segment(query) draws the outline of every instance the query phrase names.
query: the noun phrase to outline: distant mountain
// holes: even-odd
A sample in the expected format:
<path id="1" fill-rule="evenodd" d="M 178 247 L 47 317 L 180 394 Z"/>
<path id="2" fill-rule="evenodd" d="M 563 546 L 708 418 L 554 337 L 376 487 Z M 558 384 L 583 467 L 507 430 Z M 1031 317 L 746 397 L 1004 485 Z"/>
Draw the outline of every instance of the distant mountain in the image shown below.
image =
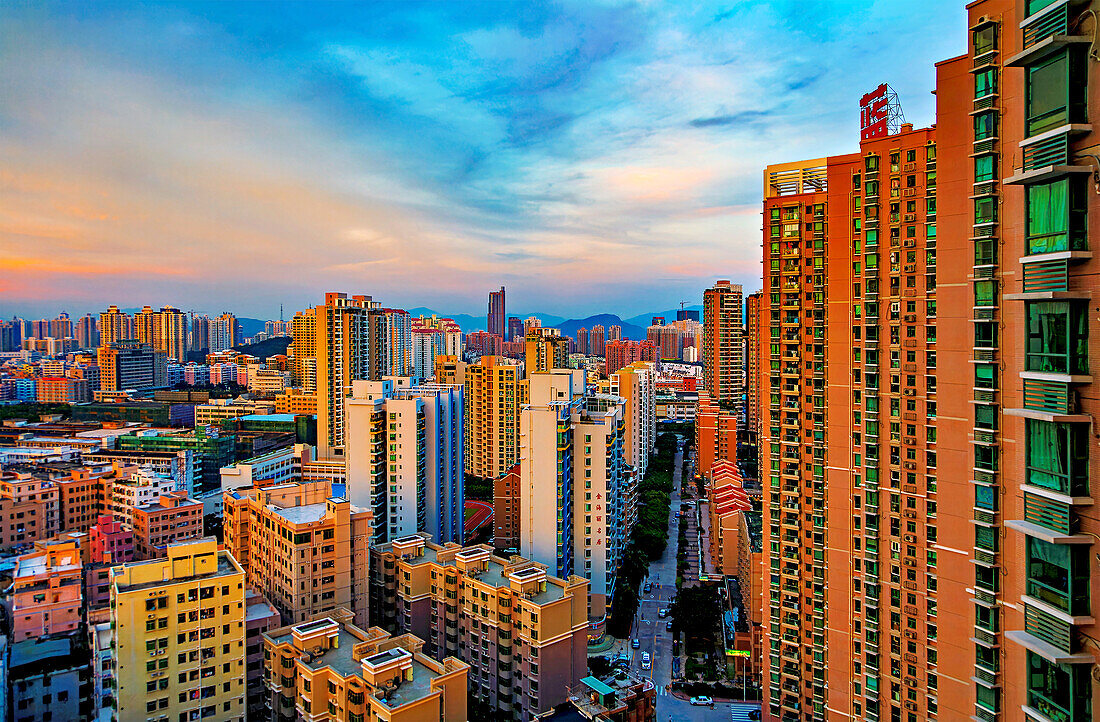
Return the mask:
<path id="1" fill-rule="evenodd" d="M 671 310 L 646 313 L 626 319 L 625 322 L 644 328 L 650 326 L 653 317 L 664 317 L 667 322 L 675 321 L 677 317 L 677 313 L 680 309 Z M 700 322 L 702 319 L 702 313 L 703 309 L 702 305 L 695 305 L 691 306 L 686 306 L 684 310 L 695 311 L 699 312 Z"/>
<path id="2" fill-rule="evenodd" d="M 576 332 L 578 328 L 590 329 L 596 325 L 603 325 L 606 329 L 613 325 L 618 325 L 622 327 L 622 338 L 637 340 L 646 340 L 646 328 L 622 321 L 618 316 L 610 314 L 599 314 L 582 319 L 570 319 L 556 325 L 564 335 L 576 338 Z"/>
<path id="3" fill-rule="evenodd" d="M 285 354 L 292 340 L 290 337 L 282 336 L 271 338 L 255 344 L 234 346 L 234 350 L 240 351 L 257 357 L 261 359 L 265 359 L 272 356 Z"/>
<path id="4" fill-rule="evenodd" d="M 242 334 L 246 337 L 251 337 L 258 333 L 265 331 L 266 325 L 266 320 L 238 317 L 237 320 L 240 326 Z"/>

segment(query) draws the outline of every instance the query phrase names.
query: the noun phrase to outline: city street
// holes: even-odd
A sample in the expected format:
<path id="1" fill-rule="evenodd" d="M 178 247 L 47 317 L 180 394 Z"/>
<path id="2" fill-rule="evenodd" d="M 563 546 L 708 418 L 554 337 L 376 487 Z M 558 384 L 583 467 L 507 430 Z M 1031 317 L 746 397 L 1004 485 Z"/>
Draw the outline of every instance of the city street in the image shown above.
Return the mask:
<path id="1" fill-rule="evenodd" d="M 691 705 L 687 699 L 678 699 L 666 689 L 672 679 L 673 653 L 673 633 L 666 629 L 666 623 L 671 617 L 659 618 L 659 609 L 668 609 L 675 594 L 676 560 L 678 530 L 676 514 L 680 508 L 680 491 L 683 454 L 682 449 L 675 455 L 673 471 L 674 486 L 670 507 L 668 544 L 661 559 L 650 564 L 648 582 L 653 585 L 649 593 L 640 592 L 639 609 L 632 628 L 631 639 L 638 638 L 641 646 L 633 650 L 629 640 L 620 643 L 610 654 L 615 654 L 621 650 L 631 653 L 631 674 L 652 679 L 657 687 L 657 720 L 731 720 L 738 722 L 749 719 L 749 710 L 758 709 L 757 705 L 740 703 L 736 704 L 717 702 L 714 709 Z M 642 655 L 647 652 L 651 655 L 651 670 L 642 670 Z"/>

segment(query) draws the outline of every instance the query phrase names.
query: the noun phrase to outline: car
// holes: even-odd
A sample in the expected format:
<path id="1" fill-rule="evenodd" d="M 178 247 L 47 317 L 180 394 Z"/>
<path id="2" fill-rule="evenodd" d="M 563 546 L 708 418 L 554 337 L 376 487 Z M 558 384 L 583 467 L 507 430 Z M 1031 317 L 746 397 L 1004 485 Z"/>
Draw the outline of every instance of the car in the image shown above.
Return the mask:
<path id="1" fill-rule="evenodd" d="M 670 631 L 673 629 L 673 622 L 671 619 L 666 622 L 666 629 Z"/>
<path id="2" fill-rule="evenodd" d="M 647 581 L 644 585 L 643 589 L 643 593 L 650 593 L 652 589 L 652 583 L 648 582 Z"/>
<path id="3" fill-rule="evenodd" d="M 640 647 L 640 641 L 638 638 L 634 638 L 631 644 L 632 648 L 637 649 Z"/>
<path id="4" fill-rule="evenodd" d="M 662 619 L 668 616 L 668 609 L 666 608 L 661 608 L 658 613 L 658 617 Z"/>
<path id="5" fill-rule="evenodd" d="M 708 696 L 694 696 L 696 697 L 691 697 L 689 701 L 691 705 L 698 706 L 703 706 L 714 707 L 714 701 Z"/>
<path id="6" fill-rule="evenodd" d="M 642 654 L 641 669 L 646 670 L 651 669 L 651 659 L 650 654 L 647 652 Z"/>

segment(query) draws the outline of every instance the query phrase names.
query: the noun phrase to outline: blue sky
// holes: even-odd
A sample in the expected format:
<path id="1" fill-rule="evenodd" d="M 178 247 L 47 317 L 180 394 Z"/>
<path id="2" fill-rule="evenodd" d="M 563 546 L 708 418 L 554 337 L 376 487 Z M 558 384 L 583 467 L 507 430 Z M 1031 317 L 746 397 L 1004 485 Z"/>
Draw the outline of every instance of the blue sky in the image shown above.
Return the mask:
<path id="1" fill-rule="evenodd" d="M 0 252 L 0 315 L 35 315 L 152 303 L 265 317 L 318 302 L 326 289 L 371 294 L 390 305 L 482 314 L 488 289 L 505 284 L 511 307 L 575 317 L 603 311 L 627 315 L 699 301 L 702 289 L 719 277 L 759 286 L 761 173 L 766 164 L 852 151 L 858 143 L 858 98 L 883 81 L 896 88 L 909 122 L 933 123 L 934 63 L 964 50 L 964 8 L 960 1 L 862 2 L 304 3 L 9 3 L 0 4 Z"/>

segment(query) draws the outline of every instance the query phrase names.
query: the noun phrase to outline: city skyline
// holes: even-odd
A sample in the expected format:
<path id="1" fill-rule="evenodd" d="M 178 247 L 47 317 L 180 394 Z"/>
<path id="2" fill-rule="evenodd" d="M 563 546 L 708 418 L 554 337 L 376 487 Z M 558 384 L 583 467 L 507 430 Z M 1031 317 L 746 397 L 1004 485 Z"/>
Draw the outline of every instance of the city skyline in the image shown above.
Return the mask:
<path id="1" fill-rule="evenodd" d="M 189 308 L 195 299 L 213 298 L 247 317 L 279 305 L 298 309 L 328 286 L 355 289 L 399 306 L 422 305 L 476 314 L 486 286 L 513 286 L 513 308 L 546 308 L 578 318 L 601 307 L 641 313 L 640 297 L 670 308 L 721 274 L 752 289 L 758 276 L 759 168 L 773 161 L 780 137 L 784 156 L 843 150 L 858 120 L 858 96 L 885 80 L 897 88 L 910 119 L 921 125 L 932 117 L 932 61 L 957 51 L 959 13 L 829 4 L 819 8 L 820 22 L 807 27 L 780 2 L 727 7 L 656 5 L 472 8 L 373 6 L 280 6 L 281 14 L 229 6 L 84 7 L 8 4 L 0 14 L 4 29 L 0 122 L 5 127 L 4 242 L 3 316 L 60 307 L 90 308 L 111 288 L 120 306 L 140 305 L 155 295 L 160 304 Z M 813 135 L 788 132 L 813 122 Z M 904 52 L 910 63 L 888 62 Z"/>

